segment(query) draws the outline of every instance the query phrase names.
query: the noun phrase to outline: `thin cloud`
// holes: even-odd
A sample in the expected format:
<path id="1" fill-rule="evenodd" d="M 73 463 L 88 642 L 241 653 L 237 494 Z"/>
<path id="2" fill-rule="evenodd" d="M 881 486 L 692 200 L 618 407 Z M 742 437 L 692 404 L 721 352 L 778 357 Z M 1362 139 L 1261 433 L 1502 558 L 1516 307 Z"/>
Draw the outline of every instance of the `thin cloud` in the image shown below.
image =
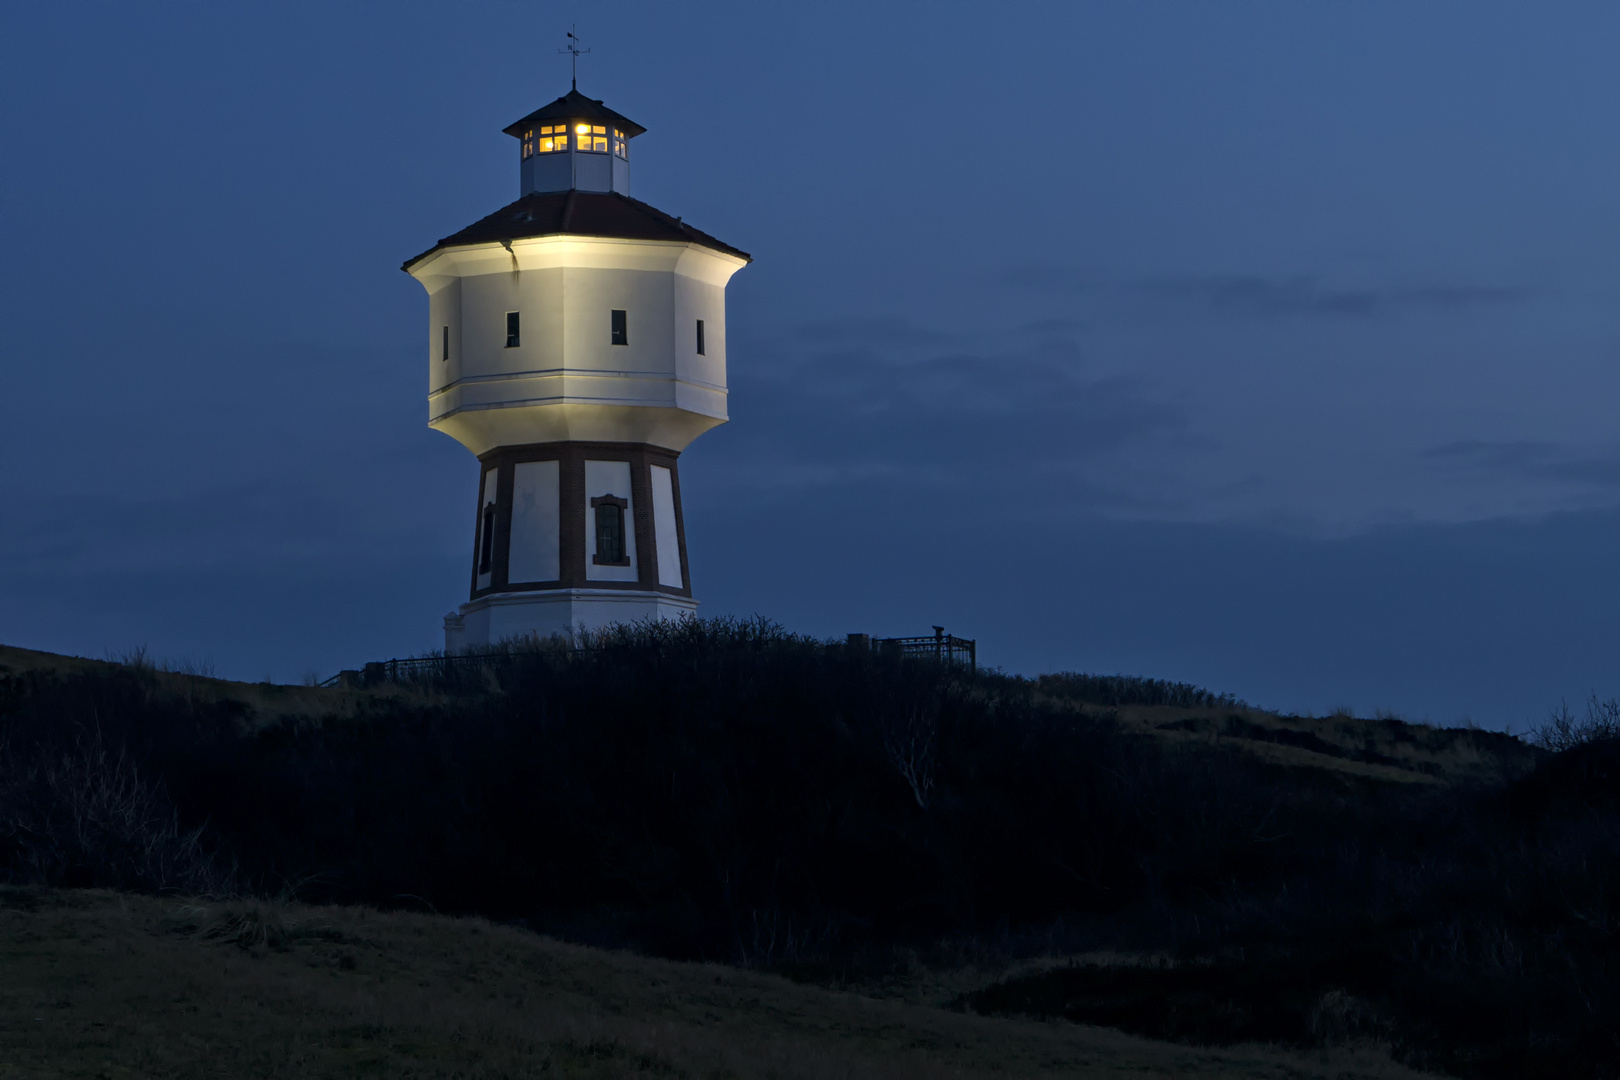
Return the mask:
<path id="1" fill-rule="evenodd" d="M 1541 441 L 1511 440 L 1465 440 L 1438 445 L 1425 451 L 1424 456 L 1430 459 L 1479 470 L 1512 474 L 1546 480 L 1555 480 L 1605 488 L 1620 487 L 1620 447 L 1597 447 Z"/>
<path id="2" fill-rule="evenodd" d="M 1149 279 L 1133 283 L 1130 287 L 1150 296 L 1201 303 L 1220 311 L 1253 316 L 1322 316 L 1367 318 L 1418 310 L 1447 311 L 1521 303 L 1530 296 L 1527 290 L 1488 286 L 1454 285 L 1371 287 L 1351 288 L 1330 286 L 1311 276 L 1276 278 L 1247 275 L 1217 275 L 1200 277 Z"/>
<path id="3" fill-rule="evenodd" d="M 1461 440 L 1438 445 L 1423 451 L 1423 456 L 1433 459 L 1454 460 L 1485 467 L 1506 468 L 1520 468 L 1543 460 L 1559 451 L 1558 444 L 1544 441 L 1507 441 Z"/>
<path id="4" fill-rule="evenodd" d="M 437 546 L 418 522 L 399 512 L 398 492 L 383 487 L 356 495 L 336 490 L 310 490 L 285 482 L 260 481 L 182 495 L 76 500 L 52 496 L 18 496 L 14 503 L 18 513 L 0 522 L 0 563 L 41 573 L 76 574 L 116 568 L 194 567 L 258 563 L 286 558 L 322 557 L 342 561 L 363 550 L 371 558 L 386 554 L 407 554 Z"/>
<path id="5" fill-rule="evenodd" d="M 853 343 L 859 346 L 883 345 L 887 346 L 902 345 L 913 347 L 919 344 L 939 344 L 949 340 L 949 335 L 897 319 L 865 319 L 825 320 L 802 324 L 795 329 L 794 335 L 800 342 L 809 345 L 821 345 Z"/>
<path id="6" fill-rule="evenodd" d="M 1200 307 L 1222 314 L 1250 317 L 1316 317 L 1366 319 L 1420 311 L 1441 312 L 1495 308 L 1524 303 L 1538 294 L 1527 288 L 1469 284 L 1383 285 L 1350 286 L 1330 284 L 1313 275 L 1275 276 L 1240 274 L 1161 276 L 1118 281 L 1091 271 L 1060 267 L 1026 267 L 1009 274 L 1008 282 L 1018 287 L 1070 293 L 1113 294 L 1125 299 Z"/>
<path id="7" fill-rule="evenodd" d="M 727 481 L 755 489 L 849 484 L 883 488 L 971 488 L 997 496 L 1054 499 L 1115 508 L 1140 503 L 1140 490 L 1163 490 L 1127 481 L 1141 475 L 1138 449 L 1155 440 L 1183 438 L 1190 421 L 1177 406 L 1155 399 L 1134 379 L 1092 374 L 1081 346 L 1065 325 L 1047 321 L 1016 336 L 1017 346 L 991 349 L 968 337 L 948 337 L 931 347 L 896 351 L 891 344 L 897 336 L 915 341 L 905 326 L 871 325 L 863 335 L 847 324 L 835 341 L 817 329 L 771 342 L 769 359 L 733 373 L 734 420 L 727 430 Z"/>

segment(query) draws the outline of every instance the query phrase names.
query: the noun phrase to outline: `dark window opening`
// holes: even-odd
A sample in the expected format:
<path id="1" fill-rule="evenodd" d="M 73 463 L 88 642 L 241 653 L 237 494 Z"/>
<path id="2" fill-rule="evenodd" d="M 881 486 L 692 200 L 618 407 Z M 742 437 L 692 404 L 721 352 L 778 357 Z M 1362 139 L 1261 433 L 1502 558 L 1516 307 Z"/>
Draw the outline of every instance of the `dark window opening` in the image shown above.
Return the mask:
<path id="1" fill-rule="evenodd" d="M 705 329 L 704 320 L 698 319 L 696 322 L 696 351 L 698 355 L 705 355 Z"/>
<path id="2" fill-rule="evenodd" d="M 492 564 L 494 529 L 496 513 L 495 503 L 491 502 L 485 505 L 482 517 L 482 523 L 478 570 L 479 575 L 490 573 Z"/>
<path id="3" fill-rule="evenodd" d="M 446 325 L 442 327 L 442 338 L 441 361 L 448 361 L 450 357 L 450 328 Z"/>
<path id="4" fill-rule="evenodd" d="M 629 566 L 629 561 L 626 549 L 625 524 L 625 511 L 628 505 L 626 500 L 613 496 L 603 496 L 590 499 L 595 518 L 595 539 L 596 549 L 592 562 L 597 565 Z"/>
<path id="5" fill-rule="evenodd" d="M 518 347 L 520 342 L 520 313 L 515 311 L 506 313 L 506 336 L 505 347 L 510 348 Z"/>
<path id="6" fill-rule="evenodd" d="M 611 311 L 611 344 L 616 345 L 628 345 L 627 324 L 627 311 L 615 309 Z"/>
<path id="7" fill-rule="evenodd" d="M 624 560 L 623 511 L 618 507 L 602 505 L 596 508 L 597 529 L 596 536 L 596 563 L 618 563 Z"/>

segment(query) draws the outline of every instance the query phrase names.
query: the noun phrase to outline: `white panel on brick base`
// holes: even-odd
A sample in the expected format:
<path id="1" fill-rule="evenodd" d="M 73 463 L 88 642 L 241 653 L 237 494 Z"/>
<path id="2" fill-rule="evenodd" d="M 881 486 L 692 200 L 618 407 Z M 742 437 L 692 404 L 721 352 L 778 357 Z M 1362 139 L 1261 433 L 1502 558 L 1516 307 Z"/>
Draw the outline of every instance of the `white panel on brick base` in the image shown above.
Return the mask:
<path id="1" fill-rule="evenodd" d="M 548 582 L 560 579 L 560 524 L 559 461 L 520 462 L 515 464 L 508 578 L 511 583 Z"/>
<path id="2" fill-rule="evenodd" d="M 654 529 L 659 585 L 681 588 L 685 585 L 682 574 L 671 469 L 662 466 L 651 465 L 651 484 L 654 515 Z"/>
<path id="3" fill-rule="evenodd" d="M 635 582 L 639 578 L 635 541 L 634 514 L 635 508 L 631 493 L 631 465 L 624 461 L 587 461 L 585 462 L 586 580 Z M 625 500 L 627 504 L 624 513 L 624 545 L 628 566 L 599 565 L 594 562 L 596 547 L 596 514 L 590 503 L 591 498 L 613 496 Z"/>

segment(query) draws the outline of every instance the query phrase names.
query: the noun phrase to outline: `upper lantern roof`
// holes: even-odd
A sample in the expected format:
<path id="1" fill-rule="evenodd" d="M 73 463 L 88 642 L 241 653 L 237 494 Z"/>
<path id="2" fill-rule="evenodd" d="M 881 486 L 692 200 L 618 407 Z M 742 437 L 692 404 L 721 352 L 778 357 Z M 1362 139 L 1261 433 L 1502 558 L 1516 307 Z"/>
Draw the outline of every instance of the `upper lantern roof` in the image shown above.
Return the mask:
<path id="1" fill-rule="evenodd" d="M 407 270 L 441 249 L 560 235 L 690 243 L 751 262 L 750 255 L 630 196 L 628 139 L 647 130 L 575 89 L 503 130 L 520 142 L 520 196 L 517 201 L 449 237 L 404 264 Z"/>
<path id="2" fill-rule="evenodd" d="M 553 236 L 572 236 L 693 243 L 750 262 L 753 256 L 643 202 L 615 193 L 597 193 L 576 191 L 528 195 L 440 241 L 434 247 L 406 261 L 402 269 L 409 273 L 411 267 L 437 252 L 449 248 Z"/>
<path id="3" fill-rule="evenodd" d="M 615 125 L 629 138 L 645 133 L 646 129 L 604 105 L 600 100 L 591 99 L 572 88 L 567 94 L 531 113 L 503 129 L 504 133 L 520 139 L 535 125 L 556 121 L 592 121 Z"/>

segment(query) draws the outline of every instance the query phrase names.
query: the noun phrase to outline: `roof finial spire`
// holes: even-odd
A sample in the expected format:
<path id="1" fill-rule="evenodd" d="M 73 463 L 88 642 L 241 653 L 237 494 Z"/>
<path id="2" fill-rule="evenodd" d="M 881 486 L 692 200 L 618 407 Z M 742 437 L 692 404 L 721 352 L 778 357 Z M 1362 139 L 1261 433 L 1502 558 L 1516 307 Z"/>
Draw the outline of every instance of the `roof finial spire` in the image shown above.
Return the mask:
<path id="1" fill-rule="evenodd" d="M 572 68 L 571 89 L 577 90 L 577 63 L 579 54 L 591 52 L 589 48 L 580 48 L 582 43 L 577 34 L 577 23 L 567 32 L 568 44 L 564 49 L 558 50 L 559 53 L 571 54 Z"/>

